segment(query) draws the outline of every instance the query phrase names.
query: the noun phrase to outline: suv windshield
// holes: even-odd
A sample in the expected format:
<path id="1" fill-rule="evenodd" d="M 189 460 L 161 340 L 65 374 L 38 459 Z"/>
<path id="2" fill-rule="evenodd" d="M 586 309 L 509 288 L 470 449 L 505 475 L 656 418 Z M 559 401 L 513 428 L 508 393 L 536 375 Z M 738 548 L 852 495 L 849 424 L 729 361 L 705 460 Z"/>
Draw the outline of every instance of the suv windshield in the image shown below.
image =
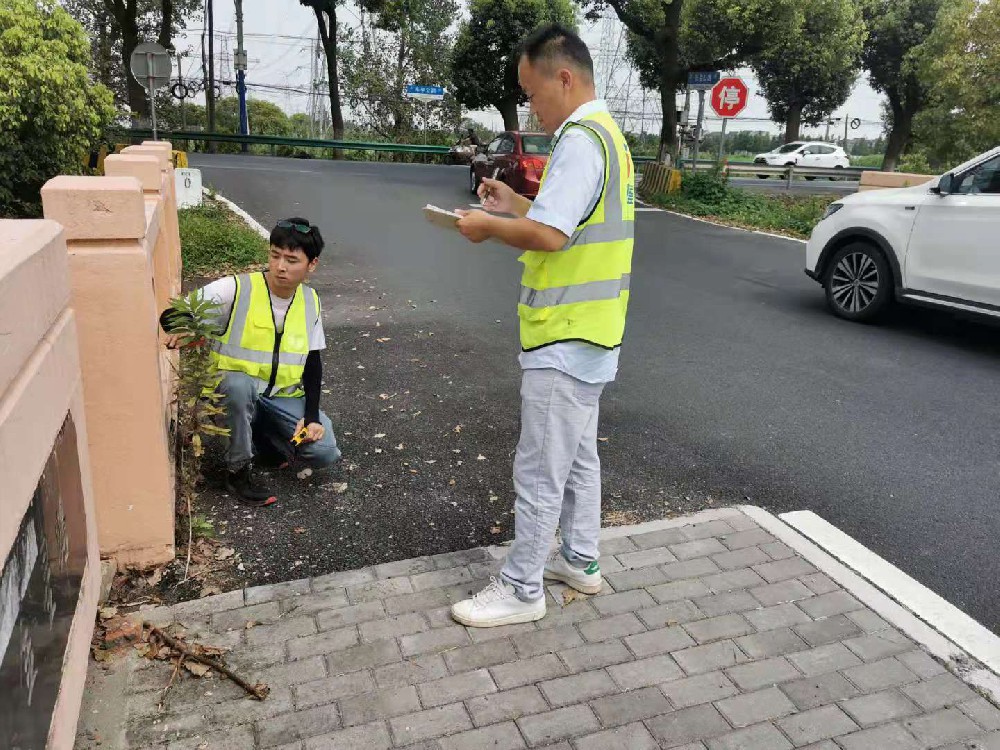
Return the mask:
<path id="1" fill-rule="evenodd" d="M 549 154 L 551 150 L 551 137 L 544 135 L 523 135 L 522 140 L 523 152 L 526 154 Z"/>
<path id="2" fill-rule="evenodd" d="M 797 150 L 804 144 L 800 143 L 791 143 L 783 146 L 777 149 L 776 153 L 789 153 Z"/>

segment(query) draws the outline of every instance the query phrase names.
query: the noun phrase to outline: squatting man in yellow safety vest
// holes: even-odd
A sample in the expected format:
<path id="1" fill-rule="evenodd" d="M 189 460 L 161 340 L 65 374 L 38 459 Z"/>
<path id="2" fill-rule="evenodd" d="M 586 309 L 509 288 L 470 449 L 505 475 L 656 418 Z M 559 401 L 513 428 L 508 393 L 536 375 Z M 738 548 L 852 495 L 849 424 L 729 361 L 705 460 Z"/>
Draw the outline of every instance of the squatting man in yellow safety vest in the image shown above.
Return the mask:
<path id="1" fill-rule="evenodd" d="M 479 192 L 486 211 L 514 215 L 505 219 L 480 210 L 463 212 L 457 228 L 474 243 L 493 238 L 526 252 L 519 259 L 524 265 L 518 308 L 522 351 L 521 432 L 514 460 L 515 537 L 498 580 L 472 598 L 453 605 L 452 616 L 466 626 L 489 627 L 538 620 L 546 614 L 543 578 L 561 581 L 584 593 L 597 593 L 602 585 L 598 548 L 601 514 L 601 479 L 597 445 L 599 402 L 603 389 L 616 375 L 628 304 L 634 222 L 634 172 L 626 141 L 603 101 L 596 100 L 591 53 L 575 33 L 557 25 L 541 28 L 524 42 L 519 64 L 520 84 L 543 128 L 555 142 L 534 204 L 501 182 L 486 179 Z M 556 526 L 561 528 L 562 547 L 549 557 Z"/>
<path id="2" fill-rule="evenodd" d="M 271 232 L 268 271 L 222 278 L 202 288 L 202 295 L 218 305 L 218 334 L 211 342 L 213 357 L 223 376 L 217 390 L 225 396 L 223 403 L 229 435 L 226 488 L 244 503 L 261 506 L 276 502 L 276 496 L 255 482 L 251 469 L 255 457 L 281 466 L 294 456 L 296 462 L 315 469 L 333 464 L 340 456 L 329 418 L 319 410 L 322 370 L 320 352 L 326 345 L 318 293 L 303 283 L 315 269 L 324 244 L 319 228 L 298 217 L 279 221 Z M 305 426 L 307 433 L 304 442 L 295 449 L 290 440 Z M 160 318 L 168 334 L 174 317 L 169 311 Z M 178 347 L 182 336 L 170 335 L 167 346 Z"/>

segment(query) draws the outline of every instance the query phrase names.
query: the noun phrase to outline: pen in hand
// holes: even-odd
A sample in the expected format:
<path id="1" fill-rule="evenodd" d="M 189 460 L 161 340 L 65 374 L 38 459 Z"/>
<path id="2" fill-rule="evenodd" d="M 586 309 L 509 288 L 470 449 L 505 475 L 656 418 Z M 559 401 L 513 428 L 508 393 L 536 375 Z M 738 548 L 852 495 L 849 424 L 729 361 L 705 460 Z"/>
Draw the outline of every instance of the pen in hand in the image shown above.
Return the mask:
<path id="1" fill-rule="evenodd" d="M 485 205 L 486 201 L 492 193 L 492 188 L 488 185 L 486 185 L 486 189 L 483 196 L 481 198 L 481 205 Z M 493 172 L 491 179 L 496 180 L 500 172 L 500 168 L 496 167 Z"/>

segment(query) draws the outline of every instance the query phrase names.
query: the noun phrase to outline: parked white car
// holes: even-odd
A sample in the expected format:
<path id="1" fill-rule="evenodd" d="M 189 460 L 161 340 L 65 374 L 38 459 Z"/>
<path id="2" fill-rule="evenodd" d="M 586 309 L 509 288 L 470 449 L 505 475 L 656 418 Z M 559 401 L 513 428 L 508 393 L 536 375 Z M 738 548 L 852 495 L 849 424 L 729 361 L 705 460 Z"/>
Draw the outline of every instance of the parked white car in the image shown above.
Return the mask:
<path id="1" fill-rule="evenodd" d="M 754 163 L 774 167 L 784 167 L 793 165 L 805 168 L 846 168 L 850 166 L 850 161 L 845 151 L 840 147 L 834 144 L 819 142 L 808 142 L 796 141 L 781 146 L 770 152 L 759 154 L 754 157 Z M 766 174 L 757 177 L 766 178 Z"/>
<path id="2" fill-rule="evenodd" d="M 875 190 L 852 194 L 831 204 L 811 235 L 806 250 L 806 274 L 823 285 L 830 311 L 843 318 L 856 321 L 872 320 L 894 301 L 985 315 L 1000 320 L 1000 146 L 924 184 L 906 188 Z"/>

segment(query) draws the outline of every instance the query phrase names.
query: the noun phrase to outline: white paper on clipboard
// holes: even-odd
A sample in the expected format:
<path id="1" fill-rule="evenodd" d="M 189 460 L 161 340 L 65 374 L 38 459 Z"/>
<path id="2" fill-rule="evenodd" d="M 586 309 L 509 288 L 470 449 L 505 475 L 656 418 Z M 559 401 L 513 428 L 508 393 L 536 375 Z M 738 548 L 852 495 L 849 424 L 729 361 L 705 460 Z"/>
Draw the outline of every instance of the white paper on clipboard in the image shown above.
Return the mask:
<path id="1" fill-rule="evenodd" d="M 424 214 L 428 221 L 442 228 L 457 231 L 457 222 L 461 217 L 452 211 L 445 210 L 431 204 L 427 204 L 423 209 Z"/>

